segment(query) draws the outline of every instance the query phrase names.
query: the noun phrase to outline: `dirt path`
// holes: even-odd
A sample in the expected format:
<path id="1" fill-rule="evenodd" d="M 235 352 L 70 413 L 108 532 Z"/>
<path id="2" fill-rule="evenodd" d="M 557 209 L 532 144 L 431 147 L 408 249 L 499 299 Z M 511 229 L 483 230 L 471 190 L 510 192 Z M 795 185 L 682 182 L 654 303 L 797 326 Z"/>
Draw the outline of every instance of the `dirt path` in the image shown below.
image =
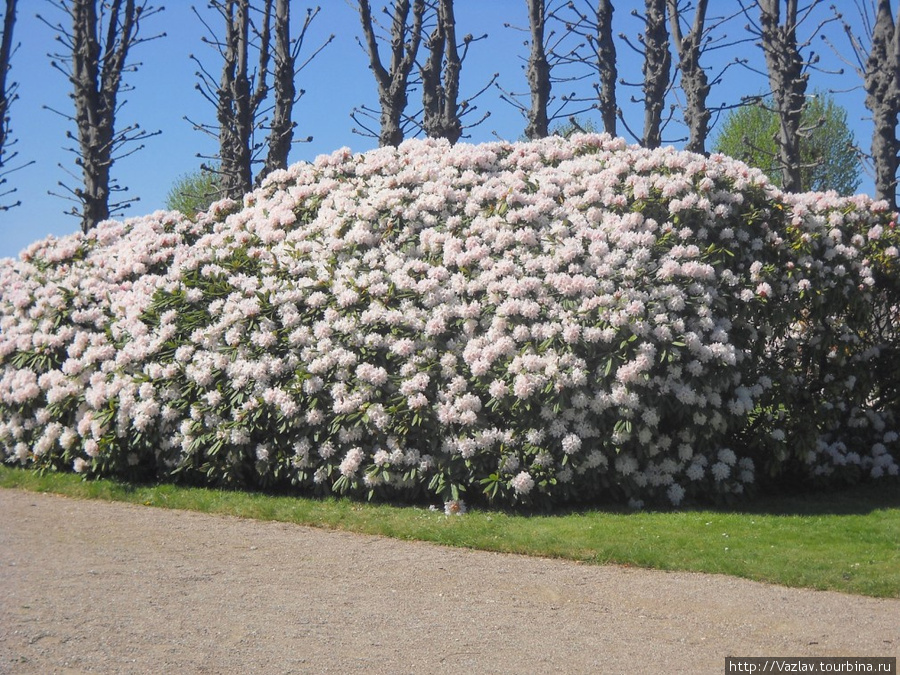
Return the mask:
<path id="1" fill-rule="evenodd" d="M 723 673 L 726 656 L 895 656 L 900 654 L 900 600 L 877 600 L 832 593 L 787 589 L 724 577 L 606 567 L 454 549 L 302 527 L 112 503 L 83 501 L 0 488 L 0 673 L 218 673 L 699 673 Z"/>

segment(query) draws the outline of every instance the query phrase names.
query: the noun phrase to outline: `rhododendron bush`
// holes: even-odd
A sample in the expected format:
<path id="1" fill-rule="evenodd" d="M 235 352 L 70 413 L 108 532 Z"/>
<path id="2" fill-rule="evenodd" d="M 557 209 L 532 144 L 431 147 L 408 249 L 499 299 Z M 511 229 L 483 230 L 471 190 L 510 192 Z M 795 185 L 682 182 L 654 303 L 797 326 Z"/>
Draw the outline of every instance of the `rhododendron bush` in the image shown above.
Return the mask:
<path id="1" fill-rule="evenodd" d="M 834 483 L 897 474 L 898 235 L 894 213 L 865 197 L 780 194 L 760 173 L 728 158 L 632 147 L 603 134 L 472 146 L 420 140 L 355 156 L 346 150 L 277 173 L 241 203 L 222 201 L 194 222 L 171 212 L 102 225 L 90 234 L 41 241 L 0 268 L 0 441 L 8 463 L 134 478 L 158 477 L 212 485 L 287 487 L 309 494 L 340 493 L 382 498 L 460 500 L 501 504 L 605 500 L 678 504 L 687 499 L 718 499 L 783 480 Z"/>

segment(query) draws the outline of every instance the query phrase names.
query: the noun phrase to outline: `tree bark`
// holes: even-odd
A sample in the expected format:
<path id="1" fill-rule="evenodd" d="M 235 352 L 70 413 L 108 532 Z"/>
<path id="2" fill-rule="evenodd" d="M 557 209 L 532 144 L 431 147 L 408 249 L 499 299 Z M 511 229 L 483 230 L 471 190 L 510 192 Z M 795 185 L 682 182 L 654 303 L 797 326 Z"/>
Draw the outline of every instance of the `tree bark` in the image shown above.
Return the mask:
<path id="1" fill-rule="evenodd" d="M 596 14 L 597 20 L 597 62 L 600 75 L 599 107 L 605 131 L 611 135 L 617 135 L 617 114 L 616 83 L 618 76 L 616 60 L 616 50 L 613 38 L 612 24 L 614 9 L 611 0 L 599 0 Z"/>
<path id="2" fill-rule="evenodd" d="M 436 28 L 428 40 L 429 56 L 421 70 L 424 115 L 423 124 L 426 135 L 431 138 L 444 138 L 455 144 L 461 136 L 463 128 L 459 116 L 459 86 L 461 67 L 461 60 L 456 43 L 456 28 L 453 4 L 453 0 L 439 0 Z"/>
<path id="3" fill-rule="evenodd" d="M 220 130 L 219 134 L 222 187 L 226 196 L 239 200 L 252 188 L 253 137 L 256 128 L 257 110 L 268 94 L 267 76 L 270 56 L 269 48 L 272 0 L 265 0 L 263 7 L 263 22 L 259 34 L 257 80 L 254 88 L 249 67 L 250 33 L 250 0 L 227 0 L 218 6 L 226 22 L 225 48 L 222 73 L 218 93 L 217 118 Z"/>
<path id="4" fill-rule="evenodd" d="M 72 209 L 69 213 L 80 217 L 82 230 L 86 232 L 126 207 L 134 198 L 111 204 L 110 197 L 113 192 L 124 190 L 111 181 L 111 169 L 116 160 L 141 148 L 117 155 L 125 144 L 142 140 L 158 134 L 145 132 L 136 124 L 120 130 L 116 130 L 116 115 L 122 104 L 119 99 L 123 73 L 130 69 L 126 63 L 130 49 L 138 44 L 164 35 L 147 38 L 139 37 L 139 30 L 142 20 L 162 9 L 148 6 L 148 0 L 107 0 L 101 4 L 93 0 L 48 0 L 71 19 L 71 27 L 49 23 L 38 14 L 39 19 L 60 33 L 57 40 L 66 46 L 68 53 L 50 56 L 68 65 L 64 68 L 55 59 L 51 64 L 66 75 L 72 87 L 74 115 L 60 114 L 76 124 L 78 149 L 70 148 L 78 156 L 76 163 L 82 170 L 82 186 L 69 190 L 81 207 Z"/>
<path id="5" fill-rule="evenodd" d="M 799 132 L 808 78 L 808 74 L 804 72 L 804 62 L 800 54 L 796 35 L 798 8 L 798 0 L 785 0 L 785 10 L 783 22 L 781 16 L 781 0 L 758 0 L 760 11 L 761 43 L 765 56 L 774 103 L 779 117 L 779 130 L 777 138 L 778 160 L 781 166 L 784 190 L 788 192 L 799 192 L 803 190 L 801 171 L 800 137 Z"/>
<path id="6" fill-rule="evenodd" d="M 395 0 L 391 32 L 391 59 L 388 69 L 382 64 L 378 49 L 378 40 L 375 33 L 369 0 L 359 0 L 359 12 L 372 72 L 376 80 L 381 108 L 379 146 L 398 146 L 403 140 L 402 118 L 408 102 L 408 78 L 415 61 L 421 39 L 425 0 L 413 0 L 412 7 L 409 0 Z M 410 11 L 412 9 L 412 25 L 408 24 Z"/>
<path id="7" fill-rule="evenodd" d="M 82 229 L 85 233 L 110 216 L 110 175 L 118 94 L 127 53 L 132 41 L 136 18 L 135 0 L 119 0 L 110 3 L 106 42 L 103 53 L 98 37 L 98 18 L 95 0 L 74 0 L 71 7 L 73 47 L 71 80 L 74 87 L 75 119 L 77 125 L 83 181 L 83 186 L 74 191 L 82 203 Z M 118 20 L 122 11 L 121 26 Z"/>
<path id="8" fill-rule="evenodd" d="M 710 91 L 710 87 L 705 69 L 700 64 L 700 57 L 702 53 L 702 44 L 708 0 L 698 0 L 694 12 L 694 19 L 690 32 L 685 35 L 682 34 L 680 21 L 681 13 L 678 0 L 668 0 L 668 6 L 672 38 L 678 55 L 682 89 L 685 96 L 684 119 L 689 131 L 689 139 L 684 148 L 688 151 L 705 154 L 711 114 L 706 103 Z"/>
<path id="9" fill-rule="evenodd" d="M 290 0 L 276 0 L 274 33 L 275 39 L 273 83 L 275 95 L 273 115 L 268 142 L 268 153 L 265 165 L 257 180 L 261 181 L 264 177 L 273 171 L 286 168 L 293 139 L 294 124 L 292 119 L 294 103 L 296 99 L 295 73 L 296 63 L 291 47 L 290 26 Z"/>
<path id="10" fill-rule="evenodd" d="M 544 41 L 546 16 L 544 0 L 526 0 L 529 17 L 529 24 L 531 36 L 530 55 L 526 72 L 531 94 L 531 107 L 528 112 L 528 122 L 524 134 L 531 140 L 547 137 L 549 133 L 549 118 L 548 109 L 551 93 L 550 67 L 547 57 Z"/>
<path id="11" fill-rule="evenodd" d="M 665 97 L 670 83 L 671 57 L 666 19 L 666 0 L 645 0 L 646 11 L 644 41 L 645 57 L 643 67 L 644 80 L 643 89 L 645 113 L 642 146 L 649 148 L 658 148 L 661 144 L 662 113 L 665 106 Z"/>
<path id="12" fill-rule="evenodd" d="M 298 66 L 298 60 L 308 29 L 320 10 L 308 9 L 296 40 L 291 37 L 291 0 L 211 0 L 209 6 L 218 12 L 224 24 L 224 35 L 220 36 L 194 9 L 211 36 L 203 41 L 213 46 L 221 59 L 221 73 L 216 79 L 193 54 L 190 58 L 199 65 L 197 89 L 216 108 L 216 124 L 200 124 L 190 120 L 194 128 L 216 137 L 219 143 L 218 167 L 204 165 L 203 169 L 216 174 L 219 195 L 239 199 L 253 188 L 255 165 L 262 164 L 255 178 L 255 184 L 259 184 L 273 171 L 286 168 L 294 137 L 293 108 L 304 92 L 296 87 L 295 76 L 335 38 L 333 34 Z M 263 106 L 269 102 L 272 107 L 271 123 L 262 118 Z M 263 129 L 269 130 L 265 143 L 255 136 Z M 273 79 L 270 87 L 268 75 Z"/>
<path id="13" fill-rule="evenodd" d="M 879 0 L 869 54 L 865 64 L 864 85 L 867 94 L 866 105 L 872 113 L 874 125 L 871 151 L 875 169 L 875 188 L 877 198 L 887 200 L 891 209 L 897 209 L 896 193 L 900 146 L 897 136 L 897 123 L 900 110 L 900 31 L 896 30 L 900 22 L 900 8 L 896 23 L 892 16 L 890 0 Z"/>
<path id="14" fill-rule="evenodd" d="M 6 152 L 9 140 L 9 108 L 15 95 L 15 84 L 8 86 L 8 76 L 13 49 L 13 34 L 16 17 L 16 0 L 6 0 L 6 6 L 4 16 L 2 40 L 0 38 L 0 175 L 2 175 L 6 160 Z"/>
<path id="15" fill-rule="evenodd" d="M 563 53 L 551 52 L 550 57 L 557 59 L 553 63 L 578 66 L 588 65 L 598 78 L 591 84 L 597 96 L 592 106 L 600 112 L 604 131 L 614 136 L 617 132 L 618 107 L 617 102 L 617 84 L 618 78 L 617 53 L 613 36 L 613 20 L 614 8 L 611 0 L 573 0 L 551 12 L 550 17 L 564 26 L 566 39 L 557 42 L 557 46 L 563 43 L 573 44 L 568 38 L 574 37 L 584 41 Z M 591 99 L 569 97 L 569 101 L 589 102 Z M 585 45 L 589 51 L 584 52 Z"/>

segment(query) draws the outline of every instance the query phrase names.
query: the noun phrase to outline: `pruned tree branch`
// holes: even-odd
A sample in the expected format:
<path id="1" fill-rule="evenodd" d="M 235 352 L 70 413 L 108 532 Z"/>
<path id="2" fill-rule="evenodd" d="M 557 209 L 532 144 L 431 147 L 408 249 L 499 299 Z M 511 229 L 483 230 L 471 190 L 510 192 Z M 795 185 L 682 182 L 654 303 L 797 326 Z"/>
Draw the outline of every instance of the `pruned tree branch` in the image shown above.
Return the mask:
<path id="1" fill-rule="evenodd" d="M 213 48 L 221 60 L 221 71 L 217 80 L 193 54 L 190 58 L 198 65 L 196 90 L 216 109 L 216 124 L 201 123 L 188 119 L 195 129 L 217 138 L 219 142 L 219 155 L 203 159 L 215 160 L 214 165 L 204 163 L 201 169 L 216 176 L 215 186 L 222 192 L 219 196 L 240 199 L 274 170 L 286 168 L 294 137 L 293 107 L 305 91 L 296 87 L 296 75 L 335 38 L 331 35 L 301 63 L 299 58 L 311 26 L 321 8 L 307 9 L 298 37 L 291 36 L 291 0 L 211 0 L 209 7 L 216 10 L 225 29 L 220 37 L 204 16 L 194 7 L 194 12 L 209 33 L 204 42 Z M 265 141 L 258 140 L 258 134 L 264 130 L 269 131 Z M 263 165 L 254 178 L 254 167 L 257 163 Z"/>
<path id="2" fill-rule="evenodd" d="M 139 34 L 142 22 L 163 9 L 149 5 L 148 1 L 116 0 L 100 3 L 90 0 L 47 0 L 71 18 L 71 27 L 51 23 L 39 16 L 44 23 L 58 31 L 57 40 L 67 48 L 67 53 L 51 56 L 53 66 L 65 74 L 73 88 L 74 114 L 70 117 L 77 126 L 78 146 L 76 164 L 82 171 L 81 187 L 67 189 L 81 205 L 68 212 L 81 218 L 82 231 L 87 232 L 100 222 L 124 210 L 137 198 L 110 203 L 111 193 L 127 191 L 112 180 L 111 170 L 115 161 L 136 151 L 120 152 L 124 145 L 141 141 L 161 133 L 144 131 L 137 124 L 116 131 L 116 117 L 123 103 L 118 98 L 127 89 L 122 80 L 124 73 L 135 71 L 137 64 L 128 64 L 129 51 L 138 44 L 164 36 L 164 33 L 145 38 Z"/>
<path id="3" fill-rule="evenodd" d="M 645 0 L 645 30 L 642 41 L 644 46 L 645 57 L 643 66 L 644 82 L 643 87 L 645 114 L 642 144 L 649 148 L 659 147 L 662 142 L 662 113 L 665 106 L 665 97 L 671 82 L 671 57 L 666 16 L 666 0 Z"/>
<path id="4" fill-rule="evenodd" d="M 799 132 L 802 113 L 806 103 L 806 93 L 810 69 L 818 69 L 819 56 L 814 52 L 804 53 L 828 23 L 837 20 L 836 16 L 827 17 L 816 25 L 802 42 L 798 37 L 798 28 L 813 15 L 813 10 L 821 4 L 821 0 L 812 0 L 802 8 L 797 0 L 756 0 L 750 5 L 744 0 L 737 0 L 743 12 L 750 22 L 746 29 L 755 36 L 765 56 L 768 78 L 773 102 L 779 118 L 779 129 L 777 143 L 779 161 L 783 177 L 783 186 L 786 191 L 798 192 L 803 190 L 801 167 L 800 138 Z M 758 8 L 758 22 L 751 17 L 750 10 L 754 7 Z"/>
<path id="5" fill-rule="evenodd" d="M 530 38 L 530 53 L 526 73 L 531 93 L 531 105 L 528 111 L 528 123 L 524 133 L 530 140 L 549 136 L 549 121 L 548 108 L 551 98 L 551 67 L 548 60 L 545 36 L 546 13 L 544 0 L 526 0 L 529 19 Z"/>
<path id="6" fill-rule="evenodd" d="M 388 39 L 390 47 L 390 61 L 387 67 L 383 64 L 379 51 L 379 39 L 376 33 L 376 23 L 373 19 L 369 0 L 358 0 L 358 8 L 370 69 L 375 76 L 380 106 L 380 128 L 377 134 L 380 146 L 395 146 L 400 144 L 404 137 L 402 121 L 408 101 L 409 77 L 416 60 L 423 32 L 423 24 L 426 7 L 425 0 L 393 0 L 390 31 Z M 354 121 L 366 128 L 358 119 L 356 109 L 352 114 Z"/>
<path id="7" fill-rule="evenodd" d="M 569 52 L 560 56 L 560 62 L 573 65 L 587 65 L 591 72 L 586 77 L 595 76 L 597 82 L 593 85 L 596 95 L 596 107 L 600 112 L 603 123 L 604 131 L 612 135 L 617 135 L 618 106 L 616 92 L 616 83 L 618 78 L 617 55 L 614 39 L 613 26 L 614 7 L 611 0 L 570 0 L 564 7 L 553 13 L 553 17 L 564 26 L 566 31 L 580 40 Z M 588 101 L 586 97 L 571 100 Z"/>
<path id="8" fill-rule="evenodd" d="M 897 136 L 898 115 L 900 115 L 900 28 L 900 6 L 894 18 L 890 0 L 873 0 L 865 5 L 859 0 L 855 4 L 863 26 L 858 34 L 841 15 L 837 14 L 841 22 L 856 63 L 845 62 L 851 65 L 861 79 L 866 93 L 865 104 L 872 114 L 873 132 L 869 158 L 874 166 L 876 197 L 887 200 L 891 209 L 897 209 L 898 170 L 900 166 L 900 141 Z"/>
<path id="9" fill-rule="evenodd" d="M 679 59 L 678 68 L 681 74 L 681 88 L 685 96 L 684 119 L 689 132 L 689 140 L 684 149 L 699 153 L 706 154 L 706 140 L 709 133 L 711 114 L 707 104 L 707 98 L 711 88 L 706 71 L 700 64 L 700 58 L 704 48 L 705 26 L 708 0 L 697 0 L 694 9 L 694 19 L 688 32 L 682 33 L 681 21 L 685 11 L 679 0 L 668 0 L 668 7 L 672 39 Z"/>
<path id="10" fill-rule="evenodd" d="M 422 127 L 429 138 L 444 138 L 455 144 L 462 136 L 465 129 L 462 118 L 476 109 L 472 102 L 493 84 L 498 75 L 494 74 L 486 86 L 473 96 L 460 101 L 460 76 L 464 60 L 472 43 L 487 38 L 486 34 L 477 38 L 470 34 L 463 36 L 461 43 L 457 42 L 453 0 L 438 0 L 435 29 L 425 42 L 429 54 L 420 70 L 423 99 L 423 118 Z M 486 113 L 479 120 L 467 126 L 474 126 L 484 121 L 491 113 Z"/>
<path id="11" fill-rule="evenodd" d="M 303 94 L 305 90 L 298 90 L 295 83 L 297 74 L 335 38 L 331 34 L 303 63 L 297 63 L 310 26 L 322 9 L 318 6 L 314 9 L 307 9 L 303 24 L 297 38 L 292 40 L 290 30 L 290 0 L 276 0 L 274 68 L 273 72 L 274 104 L 272 121 L 269 127 L 268 144 L 268 154 L 263 168 L 256 179 L 258 184 L 272 171 L 287 168 L 289 152 L 294 141 L 294 131 L 296 124 L 293 120 L 293 106 Z M 305 140 L 313 140 L 310 136 Z"/>
<path id="12" fill-rule="evenodd" d="M 9 166 L 10 162 L 18 156 L 17 152 L 8 153 L 9 149 L 15 144 L 15 140 L 11 139 L 10 118 L 9 110 L 12 104 L 18 97 L 18 82 L 9 82 L 8 77 L 12 57 L 19 46 L 13 43 L 14 28 L 16 20 L 17 0 L 6 0 L 3 24 L 3 32 L 0 38 L 0 186 L 4 186 L 8 183 L 6 176 L 33 163 L 29 162 L 13 167 Z M 0 211 L 5 211 L 20 205 L 22 201 L 18 200 L 12 203 L 0 204 Z M 16 187 L 0 191 L 0 199 L 4 199 L 16 192 Z"/>

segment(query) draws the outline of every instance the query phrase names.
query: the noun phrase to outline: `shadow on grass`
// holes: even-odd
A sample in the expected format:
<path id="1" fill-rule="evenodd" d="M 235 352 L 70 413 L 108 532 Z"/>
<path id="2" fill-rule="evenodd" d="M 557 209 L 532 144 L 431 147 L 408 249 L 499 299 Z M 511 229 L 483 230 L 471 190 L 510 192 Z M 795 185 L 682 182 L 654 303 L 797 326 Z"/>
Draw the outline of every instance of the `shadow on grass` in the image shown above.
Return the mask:
<path id="1" fill-rule="evenodd" d="M 522 508 L 477 506 L 478 510 L 516 516 L 546 517 L 605 513 L 624 517 L 630 514 L 712 512 L 727 514 L 750 514 L 782 516 L 864 515 L 887 509 L 900 509 L 900 478 L 891 477 L 840 488 L 820 489 L 809 487 L 794 487 L 792 493 L 771 490 L 725 504 L 708 502 L 693 502 L 677 508 L 662 508 L 651 506 L 638 511 L 616 502 L 601 502 L 559 505 L 545 508 L 538 507 Z"/>
<path id="2" fill-rule="evenodd" d="M 840 489 L 824 490 L 802 490 L 790 495 L 776 494 L 763 495 L 727 510 L 748 513 L 774 515 L 863 515 L 879 510 L 900 508 L 900 479 L 888 478 L 874 482 L 855 485 Z"/>
<path id="3" fill-rule="evenodd" d="M 696 503 L 673 509 L 652 508 L 636 511 L 615 502 L 521 508 L 476 506 L 478 511 L 516 516 L 549 517 L 591 513 L 623 515 L 653 512 L 665 513 L 714 512 L 737 514 L 741 513 L 779 516 L 862 515 L 886 509 L 900 509 L 900 478 L 887 478 L 837 489 L 792 488 L 793 493 L 772 491 L 728 504 Z M 143 490 L 159 490 L 166 492 L 184 488 L 219 494 L 240 494 L 252 499 L 270 497 L 295 498 L 324 503 L 344 500 L 335 496 L 312 496 L 283 488 L 267 490 L 257 489 L 213 488 L 189 484 L 148 481 L 125 482 L 113 479 L 79 480 L 72 474 L 49 473 L 42 477 L 28 469 L 0 466 L 0 487 L 22 487 L 38 492 L 54 492 L 90 498 L 128 498 Z M 437 503 L 433 499 L 414 502 L 385 502 L 376 500 L 370 503 L 405 508 L 426 508 Z M 348 502 L 369 503 L 347 498 Z"/>

